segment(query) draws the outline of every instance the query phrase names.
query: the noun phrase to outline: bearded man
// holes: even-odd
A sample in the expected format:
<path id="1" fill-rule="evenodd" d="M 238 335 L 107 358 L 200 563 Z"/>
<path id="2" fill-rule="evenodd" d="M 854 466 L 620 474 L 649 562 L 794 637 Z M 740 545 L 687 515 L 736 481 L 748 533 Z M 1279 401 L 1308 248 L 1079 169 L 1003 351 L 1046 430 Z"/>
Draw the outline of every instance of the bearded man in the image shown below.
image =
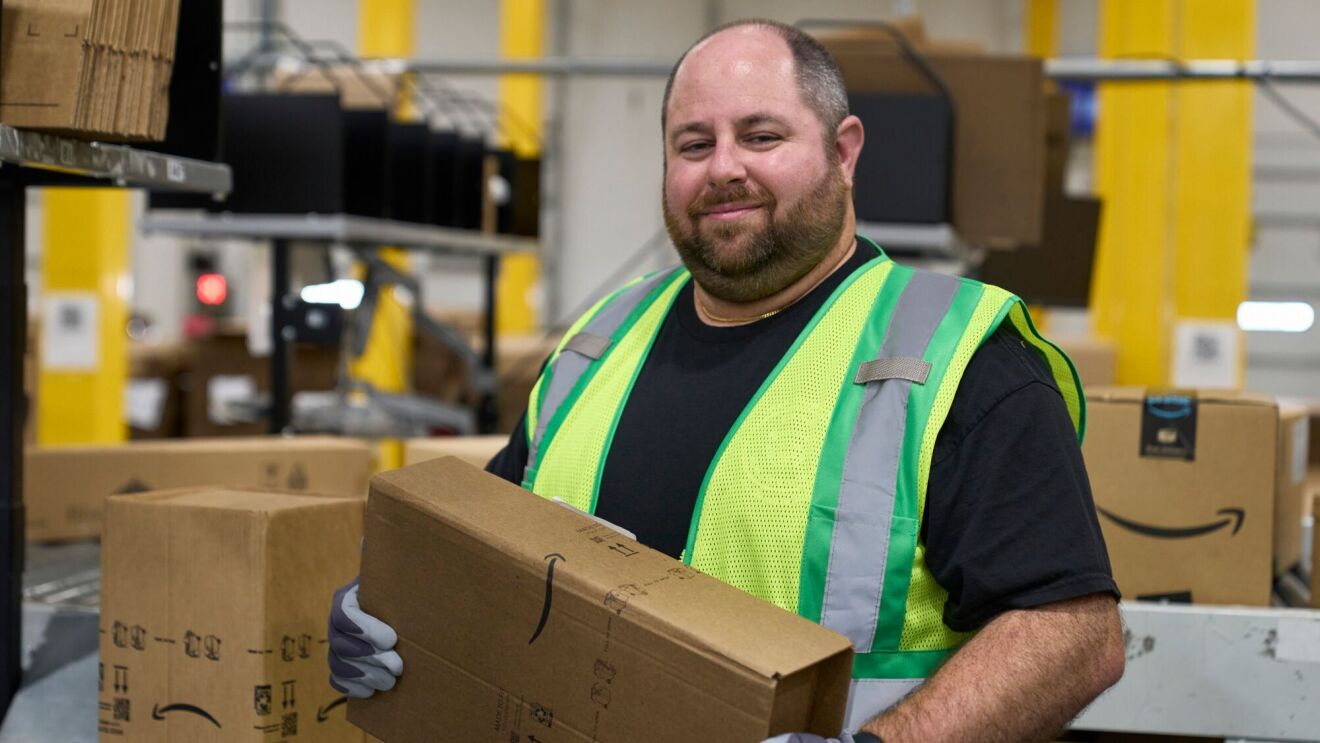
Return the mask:
<path id="1" fill-rule="evenodd" d="M 911 270 L 888 259 L 879 246 L 857 235 L 851 187 L 864 138 L 862 122 L 850 115 L 839 68 L 819 42 L 793 27 L 753 19 L 724 26 L 699 41 L 677 62 L 665 91 L 663 214 L 683 267 L 640 278 L 604 299 L 571 328 L 531 395 L 525 420 L 487 469 L 545 497 L 556 497 L 633 532 L 640 541 L 732 585 L 847 635 L 858 651 L 843 741 L 1046 741 L 1123 673 L 1124 653 L 1114 585 L 1080 452 L 1085 410 L 1080 385 L 1068 358 L 1036 332 L 1020 300 L 1005 291 L 973 281 Z M 390 629 L 360 611 L 354 584 L 338 593 L 331 627 L 333 683 L 355 697 L 390 688 L 402 667 Z M 820 741 L 806 734 L 784 734 L 777 741 Z"/>

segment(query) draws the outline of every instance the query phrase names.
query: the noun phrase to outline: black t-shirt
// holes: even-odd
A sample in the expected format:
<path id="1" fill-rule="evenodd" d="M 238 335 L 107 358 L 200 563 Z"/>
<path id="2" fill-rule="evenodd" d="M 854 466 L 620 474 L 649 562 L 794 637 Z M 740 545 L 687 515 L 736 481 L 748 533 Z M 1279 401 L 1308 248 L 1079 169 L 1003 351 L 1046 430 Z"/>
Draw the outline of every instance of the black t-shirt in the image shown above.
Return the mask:
<path id="1" fill-rule="evenodd" d="M 970 361 L 935 445 L 921 533 L 929 569 L 949 594 L 943 619 L 954 630 L 975 630 L 1000 613 L 1099 592 L 1118 594 L 1097 520 L 1079 445 L 1063 399 L 1043 357 L 1006 325 L 993 334 Z M 822 304 L 846 277 L 877 255 L 872 245 L 862 239 L 849 261 L 798 303 L 763 321 L 736 327 L 709 327 L 696 316 L 691 281 L 681 289 L 642 368 L 618 424 L 602 476 L 596 515 L 635 533 L 641 542 L 677 558 L 684 547 L 700 486 L 720 444 L 754 394 Z M 520 483 L 528 455 L 524 417 L 505 449 L 490 462 L 487 471 Z"/>

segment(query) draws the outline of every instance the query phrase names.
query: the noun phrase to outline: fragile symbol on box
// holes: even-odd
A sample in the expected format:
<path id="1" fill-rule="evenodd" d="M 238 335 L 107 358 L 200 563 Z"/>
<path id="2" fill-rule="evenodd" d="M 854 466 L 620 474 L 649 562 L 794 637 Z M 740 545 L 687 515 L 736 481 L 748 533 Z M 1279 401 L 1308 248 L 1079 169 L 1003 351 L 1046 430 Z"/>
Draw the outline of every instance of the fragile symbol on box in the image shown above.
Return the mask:
<path id="1" fill-rule="evenodd" d="M 540 724 L 548 728 L 553 728 L 553 711 L 538 704 L 533 704 L 531 710 L 532 718 Z"/>
<path id="2" fill-rule="evenodd" d="M 257 715 L 262 716 L 270 714 L 271 710 L 272 692 L 271 685 L 258 685 L 254 687 L 254 709 Z"/>

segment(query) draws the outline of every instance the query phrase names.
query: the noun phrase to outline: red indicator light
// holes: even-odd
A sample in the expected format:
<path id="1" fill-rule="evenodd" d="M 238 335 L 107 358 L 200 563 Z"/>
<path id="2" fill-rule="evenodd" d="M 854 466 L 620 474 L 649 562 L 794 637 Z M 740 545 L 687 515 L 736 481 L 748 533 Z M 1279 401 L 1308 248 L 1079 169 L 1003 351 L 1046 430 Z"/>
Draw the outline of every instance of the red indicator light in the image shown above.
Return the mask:
<path id="1" fill-rule="evenodd" d="M 217 306 L 223 304 L 227 297 L 227 281 L 224 276 L 216 273 L 205 273 L 197 277 L 195 289 L 198 301 L 204 305 L 211 306 Z"/>

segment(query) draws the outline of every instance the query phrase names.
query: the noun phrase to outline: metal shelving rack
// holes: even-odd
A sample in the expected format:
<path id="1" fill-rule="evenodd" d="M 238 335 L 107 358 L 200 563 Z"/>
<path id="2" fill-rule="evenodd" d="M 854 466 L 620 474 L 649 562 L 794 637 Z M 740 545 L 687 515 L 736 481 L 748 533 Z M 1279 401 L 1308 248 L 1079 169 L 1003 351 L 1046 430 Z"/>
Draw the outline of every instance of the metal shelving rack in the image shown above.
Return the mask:
<path id="1" fill-rule="evenodd" d="M 271 240 L 272 279 L 271 432 L 283 432 L 290 424 L 291 331 L 285 302 L 297 296 L 291 291 L 288 263 L 289 251 L 294 241 L 350 247 L 365 254 L 387 245 L 482 259 L 484 272 L 483 349 L 479 357 L 463 344 L 456 349 L 475 372 L 479 390 L 485 397 L 478 413 L 478 426 L 486 431 L 494 424 L 493 373 L 495 362 L 495 325 L 496 282 L 500 257 L 511 252 L 539 250 L 536 239 L 483 233 L 475 231 L 340 214 L 318 215 L 215 214 L 154 212 L 148 215 L 141 224 L 143 231 L 200 237 L 258 239 Z M 448 333 L 452 345 L 462 343 L 456 333 Z"/>
<path id="2" fill-rule="evenodd" d="M 24 559 L 24 511 L 22 501 L 24 397 L 23 358 L 27 343 L 27 296 L 25 282 L 25 234 L 26 188 L 39 185 L 135 187 L 224 196 L 233 185 L 229 167 L 116 145 L 103 144 L 20 130 L 0 124 L 0 352 L 4 357 L 0 367 L 0 451 L 7 461 L 0 468 L 0 551 L 8 567 L 0 576 L 3 615 L 0 619 L 0 720 L 21 683 L 20 652 L 21 602 Z"/>

